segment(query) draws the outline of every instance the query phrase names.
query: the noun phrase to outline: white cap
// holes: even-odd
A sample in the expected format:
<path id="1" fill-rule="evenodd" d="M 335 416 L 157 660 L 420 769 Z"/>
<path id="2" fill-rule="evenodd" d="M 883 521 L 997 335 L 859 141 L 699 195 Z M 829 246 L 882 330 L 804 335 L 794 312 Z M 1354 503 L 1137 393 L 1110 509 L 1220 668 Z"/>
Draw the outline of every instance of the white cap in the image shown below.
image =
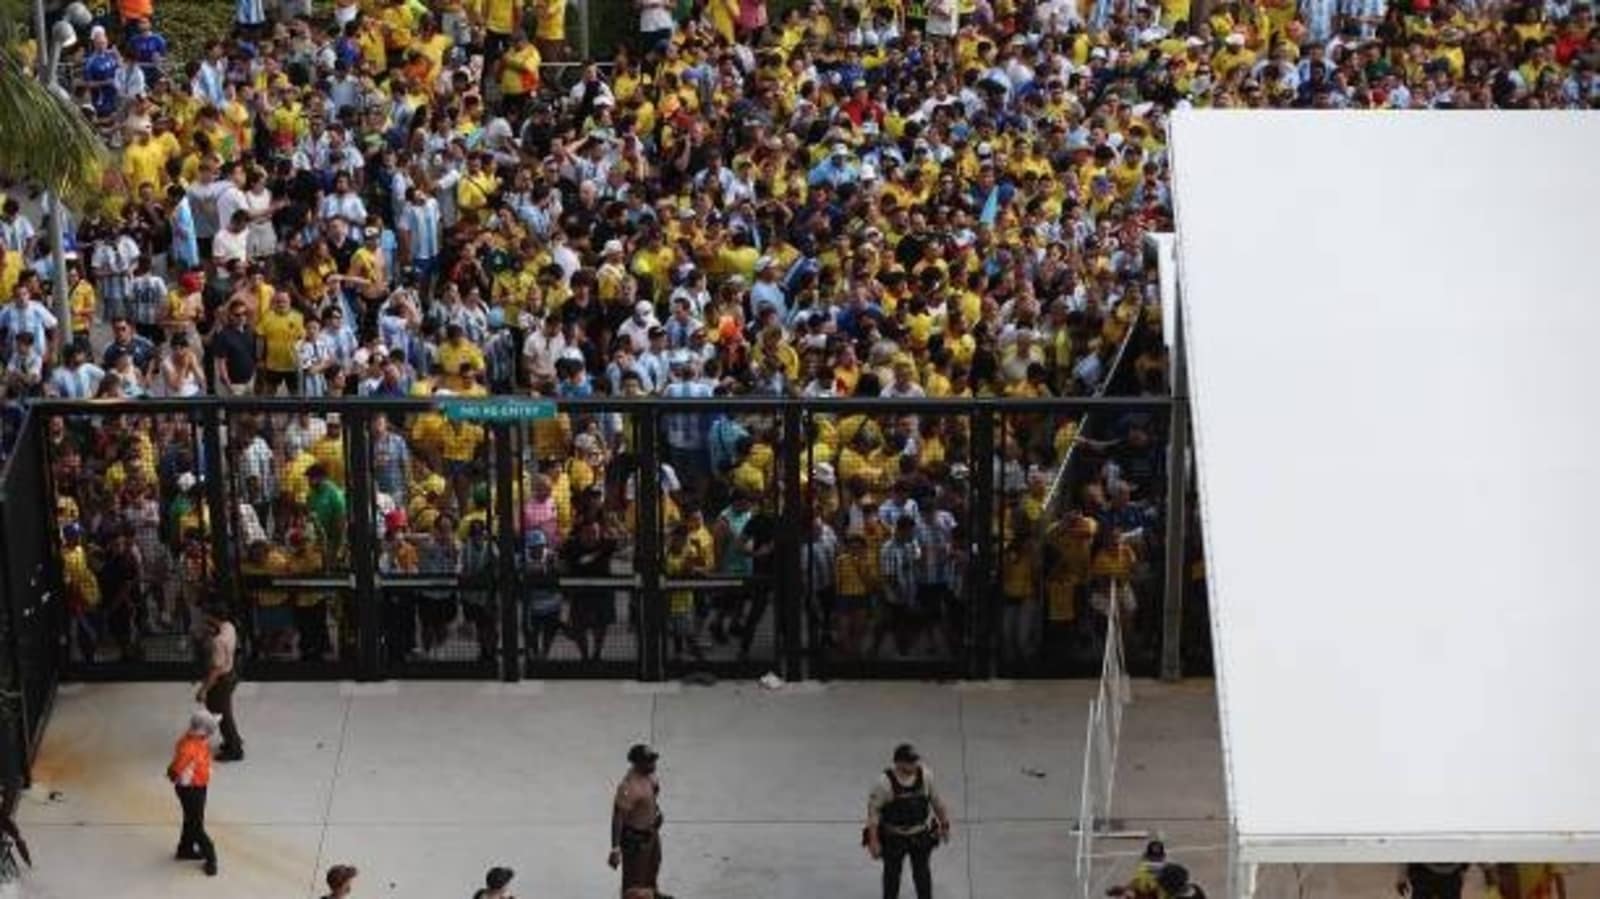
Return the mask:
<path id="1" fill-rule="evenodd" d="M 602 255 L 607 256 L 615 254 L 622 254 L 624 251 L 623 243 L 619 240 L 614 238 L 607 241 L 602 248 Z"/>
<path id="2" fill-rule="evenodd" d="M 1205 43 L 1200 37 L 1191 36 L 1185 40 L 1185 46 L 1189 48 L 1196 48 L 1203 47 Z"/>
<path id="3" fill-rule="evenodd" d="M 754 271 L 758 273 L 765 271 L 772 266 L 774 261 L 772 257 L 764 255 L 758 258 L 754 265 Z"/>
<path id="4" fill-rule="evenodd" d="M 1092 59 L 1105 59 L 1107 56 L 1107 52 L 1104 47 L 1096 46 L 1090 51 L 1089 58 Z"/>
<path id="5" fill-rule="evenodd" d="M 1237 31 L 1229 34 L 1225 40 L 1225 43 L 1230 46 L 1243 46 L 1245 43 L 1245 36 Z"/>
<path id="6" fill-rule="evenodd" d="M 652 303 L 648 301 L 641 300 L 636 303 L 635 308 L 635 312 L 643 315 L 650 316 L 654 310 Z"/>
<path id="7" fill-rule="evenodd" d="M 177 486 L 180 492 L 187 492 L 193 489 L 199 481 L 193 473 L 187 472 L 183 472 L 177 479 Z"/>

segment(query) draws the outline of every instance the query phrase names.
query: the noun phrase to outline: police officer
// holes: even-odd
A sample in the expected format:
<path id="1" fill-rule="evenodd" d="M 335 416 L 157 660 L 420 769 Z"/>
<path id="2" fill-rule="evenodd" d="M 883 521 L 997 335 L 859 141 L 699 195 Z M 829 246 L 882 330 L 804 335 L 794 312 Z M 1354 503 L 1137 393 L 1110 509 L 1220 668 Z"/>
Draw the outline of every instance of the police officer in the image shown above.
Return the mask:
<path id="1" fill-rule="evenodd" d="M 611 843 L 608 864 L 614 869 L 621 868 L 622 892 L 625 896 L 631 891 L 648 890 L 659 899 L 671 899 L 658 891 L 657 881 L 662 861 L 660 830 L 663 820 L 658 801 L 660 787 L 655 773 L 658 754 L 646 744 L 635 744 L 628 752 L 629 771 L 618 785 L 612 810 Z"/>
<path id="2" fill-rule="evenodd" d="M 930 856 L 937 844 L 949 840 L 951 825 L 947 810 L 933 783 L 931 772 L 921 764 L 919 755 L 910 744 L 902 744 L 894 750 L 892 767 L 885 769 L 869 794 L 868 814 L 864 836 L 869 855 L 883 862 L 883 899 L 898 899 L 904 861 L 909 857 L 917 899 L 932 899 Z"/>

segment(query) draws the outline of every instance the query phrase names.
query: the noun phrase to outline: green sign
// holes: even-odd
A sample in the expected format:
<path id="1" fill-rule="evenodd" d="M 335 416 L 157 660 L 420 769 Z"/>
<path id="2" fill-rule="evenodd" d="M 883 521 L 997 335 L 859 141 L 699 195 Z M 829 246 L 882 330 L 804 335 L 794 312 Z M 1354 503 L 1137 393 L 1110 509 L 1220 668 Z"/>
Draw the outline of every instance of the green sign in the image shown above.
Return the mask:
<path id="1" fill-rule="evenodd" d="M 440 406 L 448 421 L 493 423 L 522 422 L 553 419 L 557 413 L 556 403 L 548 400 L 507 397 L 478 399 L 445 399 L 440 401 Z"/>

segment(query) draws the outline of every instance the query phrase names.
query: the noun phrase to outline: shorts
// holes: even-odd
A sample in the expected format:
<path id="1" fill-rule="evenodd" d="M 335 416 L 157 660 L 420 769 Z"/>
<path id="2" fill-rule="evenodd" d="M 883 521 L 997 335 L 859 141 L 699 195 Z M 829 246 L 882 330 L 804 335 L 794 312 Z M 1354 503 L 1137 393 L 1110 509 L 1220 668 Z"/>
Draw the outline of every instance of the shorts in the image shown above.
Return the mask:
<path id="1" fill-rule="evenodd" d="M 296 371 L 279 372 L 263 368 L 259 370 L 258 375 L 259 389 L 265 393 L 274 393 L 280 385 L 286 386 L 289 393 L 296 395 L 299 391 L 300 372 Z"/>
<path id="2" fill-rule="evenodd" d="M 867 613 L 871 608 L 871 597 L 867 595 L 850 595 L 838 594 L 835 599 L 834 608 L 835 614 Z"/>
<path id="3" fill-rule="evenodd" d="M 292 609 L 286 604 L 258 607 L 256 611 L 256 626 L 260 632 L 267 633 L 289 629 L 293 626 L 294 622 Z"/>
<path id="4" fill-rule="evenodd" d="M 571 597 L 570 626 L 576 630 L 587 630 L 608 627 L 616 622 L 616 613 L 615 600 L 610 591 L 576 593 Z"/>
<path id="5" fill-rule="evenodd" d="M 411 269 L 414 274 L 419 280 L 429 278 L 439 273 L 439 260 L 435 257 L 424 259 L 420 258 L 412 260 Z"/>

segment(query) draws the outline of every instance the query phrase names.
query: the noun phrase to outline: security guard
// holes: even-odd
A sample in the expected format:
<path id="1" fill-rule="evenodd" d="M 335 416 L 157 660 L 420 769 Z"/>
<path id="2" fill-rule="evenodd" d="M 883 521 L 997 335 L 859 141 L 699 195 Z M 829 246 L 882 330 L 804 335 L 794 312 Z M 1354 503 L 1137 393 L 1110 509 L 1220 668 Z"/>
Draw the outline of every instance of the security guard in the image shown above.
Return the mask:
<path id="1" fill-rule="evenodd" d="M 175 856 L 178 860 L 203 860 L 205 874 L 215 876 L 218 870 L 215 848 L 204 828 L 204 815 L 212 764 L 210 741 L 216 730 L 217 718 L 206 710 L 197 710 L 192 714 L 189 728 L 176 745 L 173 759 L 167 769 L 167 777 L 173 783 L 183 814 L 182 832 Z"/>
<path id="2" fill-rule="evenodd" d="M 883 861 L 883 899 L 898 899 L 904 861 L 909 857 L 917 899 L 932 899 L 930 856 L 937 844 L 949 840 L 951 825 L 947 810 L 933 783 L 931 772 L 921 764 L 919 755 L 910 744 L 902 744 L 894 750 L 892 767 L 885 769 L 870 792 L 864 840 L 871 858 Z"/>
<path id="3" fill-rule="evenodd" d="M 636 744 L 628 751 L 629 771 L 618 785 L 612 810 L 611 843 L 608 864 L 614 869 L 621 868 L 623 895 L 635 890 L 648 890 L 659 899 L 671 899 L 657 889 L 657 881 L 662 861 L 660 830 L 663 820 L 658 801 L 660 786 L 655 773 L 658 754 L 647 745 Z"/>

